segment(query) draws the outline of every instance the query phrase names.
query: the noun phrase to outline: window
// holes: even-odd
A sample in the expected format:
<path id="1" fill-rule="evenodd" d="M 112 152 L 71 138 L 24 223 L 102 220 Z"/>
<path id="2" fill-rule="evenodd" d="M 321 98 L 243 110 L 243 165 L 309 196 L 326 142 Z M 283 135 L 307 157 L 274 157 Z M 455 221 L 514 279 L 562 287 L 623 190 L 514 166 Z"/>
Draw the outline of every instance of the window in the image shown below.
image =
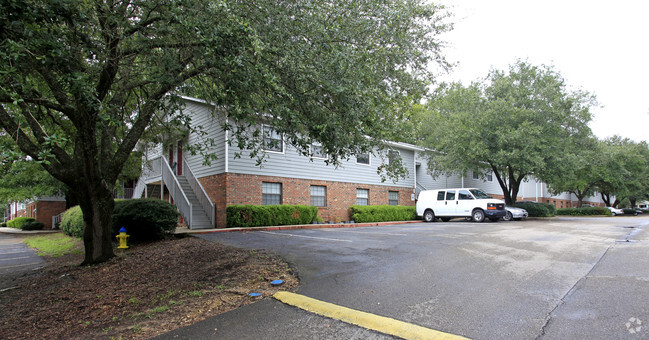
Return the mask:
<path id="1" fill-rule="evenodd" d="M 479 179 L 479 175 L 478 172 L 474 171 L 473 172 L 473 179 L 475 180 Z"/>
<path id="2" fill-rule="evenodd" d="M 277 205 L 282 204 L 282 184 L 278 183 L 262 182 L 262 205 Z"/>
<path id="3" fill-rule="evenodd" d="M 493 180 L 493 176 L 490 172 L 489 174 L 487 174 L 486 178 L 488 182 L 492 182 Z"/>
<path id="4" fill-rule="evenodd" d="M 388 156 L 388 164 L 392 164 L 398 160 L 399 158 L 400 160 L 400 154 L 398 151 L 394 150 L 390 150 L 388 153 L 387 158 Z"/>
<path id="5" fill-rule="evenodd" d="M 312 144 L 311 147 L 311 156 L 314 158 L 319 158 L 326 159 L 327 157 L 326 153 L 324 152 L 324 148 L 320 145 Z"/>
<path id="6" fill-rule="evenodd" d="M 272 127 L 267 125 L 263 125 L 263 138 L 264 150 L 269 151 L 276 152 L 280 152 L 280 153 L 284 152 L 284 145 L 283 141 L 282 136 L 277 130 Z"/>
<path id="7" fill-rule="evenodd" d="M 460 190 L 459 192 L 458 199 L 461 200 L 471 200 L 474 198 L 468 190 Z"/>
<path id="8" fill-rule="evenodd" d="M 389 191 L 388 200 L 388 204 L 393 206 L 397 206 L 399 203 L 399 192 L 397 191 Z"/>
<path id="9" fill-rule="evenodd" d="M 446 200 L 455 200 L 455 190 L 451 190 L 446 193 Z"/>
<path id="10" fill-rule="evenodd" d="M 369 205 L 369 189 L 357 189 L 357 205 Z"/>
<path id="11" fill-rule="evenodd" d="M 438 193 L 437 200 L 439 201 L 443 201 L 445 198 L 445 191 L 439 191 Z"/>
<path id="12" fill-rule="evenodd" d="M 310 196 L 311 204 L 312 206 L 321 207 L 325 207 L 326 205 L 326 187 L 324 186 L 311 186 L 310 189 Z"/>
<path id="13" fill-rule="evenodd" d="M 363 153 L 365 154 L 360 154 L 356 156 L 356 162 L 357 164 L 370 165 L 370 158 L 369 153 Z"/>

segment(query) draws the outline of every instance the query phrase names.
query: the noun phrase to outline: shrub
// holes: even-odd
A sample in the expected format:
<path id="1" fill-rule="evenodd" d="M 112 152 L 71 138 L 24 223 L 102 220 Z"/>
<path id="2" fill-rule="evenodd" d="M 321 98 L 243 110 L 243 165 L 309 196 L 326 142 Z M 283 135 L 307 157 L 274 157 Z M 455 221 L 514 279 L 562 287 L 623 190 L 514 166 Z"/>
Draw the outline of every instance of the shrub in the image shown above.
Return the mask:
<path id="1" fill-rule="evenodd" d="M 22 231 L 23 230 L 40 230 L 44 229 L 45 225 L 41 222 L 35 221 L 30 221 L 25 223 L 21 226 Z"/>
<path id="2" fill-rule="evenodd" d="M 356 223 L 371 222 L 398 221 L 412 220 L 417 219 L 416 210 L 415 206 L 392 206 L 388 205 L 366 206 L 352 205 L 350 208 L 352 218 Z"/>
<path id="3" fill-rule="evenodd" d="M 556 214 L 559 215 L 582 216 L 605 215 L 611 216 L 611 212 L 605 207 L 585 207 L 581 208 L 562 208 L 557 210 Z"/>
<path id="4" fill-rule="evenodd" d="M 83 216 L 80 206 L 74 206 L 63 213 L 59 226 L 63 233 L 69 236 L 73 237 L 82 238 L 83 236 L 84 225 Z"/>
<path id="5" fill-rule="evenodd" d="M 35 221 L 35 219 L 30 217 L 18 217 L 16 218 L 11 220 L 7 222 L 7 227 L 19 229 L 22 229 L 23 224 L 30 222 Z"/>
<path id="6" fill-rule="evenodd" d="M 625 215 L 636 215 L 638 214 L 636 209 L 627 208 L 623 208 L 625 209 L 622 209 Z"/>
<path id="7" fill-rule="evenodd" d="M 318 208 L 313 206 L 297 205 L 231 205 L 226 208 L 227 227 L 246 227 L 269 226 L 284 225 L 309 224 L 317 219 Z"/>
<path id="8" fill-rule="evenodd" d="M 166 235 L 173 233 L 177 227 L 179 214 L 177 208 L 173 205 L 165 201 L 157 199 L 132 199 L 130 200 L 122 200 L 116 201 L 113 214 L 113 225 L 112 229 L 113 235 L 117 235 L 122 227 L 126 228 L 127 232 L 130 236 L 129 241 L 138 242 L 163 239 Z"/>
<path id="9" fill-rule="evenodd" d="M 524 209 L 528 212 L 529 217 L 550 217 L 556 215 L 556 208 L 552 204 L 544 203 L 529 203 L 516 203 L 512 206 Z"/>

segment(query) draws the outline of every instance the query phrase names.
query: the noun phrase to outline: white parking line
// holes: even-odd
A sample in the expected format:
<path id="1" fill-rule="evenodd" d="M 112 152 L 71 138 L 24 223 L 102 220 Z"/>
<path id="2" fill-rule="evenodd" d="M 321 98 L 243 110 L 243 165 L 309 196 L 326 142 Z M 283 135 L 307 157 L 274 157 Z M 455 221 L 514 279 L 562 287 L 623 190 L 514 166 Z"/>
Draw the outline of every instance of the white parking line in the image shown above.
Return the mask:
<path id="1" fill-rule="evenodd" d="M 10 252 L 0 252 L 0 255 L 18 254 L 25 253 L 30 253 L 30 250 L 22 250 L 24 251 Z"/>
<path id="2" fill-rule="evenodd" d="M 0 270 L 5 269 L 14 268 L 30 266 L 37 265 L 42 265 L 42 263 L 38 262 L 40 263 L 30 263 L 18 265 L 8 266 L 4 266 L 0 267 Z"/>
<path id="3" fill-rule="evenodd" d="M 273 235 L 286 236 L 296 237 L 314 239 L 330 241 L 348 242 L 352 242 L 351 240 L 337 239 L 330 238 L 316 237 L 300 235 L 285 233 L 281 233 L 266 231 L 260 231 L 260 233 L 273 234 Z"/>
<path id="4" fill-rule="evenodd" d="M 27 257 L 20 257 L 8 258 L 0 259 L 0 261 L 5 261 L 16 260 L 23 259 L 34 258 L 30 256 L 25 256 Z"/>
<path id="5" fill-rule="evenodd" d="M 330 229 L 322 229 L 320 230 L 330 232 L 351 233 L 356 233 L 370 235 L 378 235 L 399 236 L 407 236 L 407 234 L 386 233 L 380 232 L 375 232 L 369 231 L 365 232 L 357 231 L 344 230 Z"/>

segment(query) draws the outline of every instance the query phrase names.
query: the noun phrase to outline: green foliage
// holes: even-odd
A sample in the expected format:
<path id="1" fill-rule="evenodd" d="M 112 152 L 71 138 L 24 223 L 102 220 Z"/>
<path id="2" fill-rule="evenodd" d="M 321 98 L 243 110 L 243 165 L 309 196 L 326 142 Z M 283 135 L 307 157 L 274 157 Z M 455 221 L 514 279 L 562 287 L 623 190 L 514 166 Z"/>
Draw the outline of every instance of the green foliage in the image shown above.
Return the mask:
<path id="1" fill-rule="evenodd" d="M 288 225 L 309 224 L 317 219 L 318 208 L 313 206 L 297 205 L 231 205 L 226 208 L 227 222 L 227 227 L 231 228 L 236 227 L 252 227 L 265 226 Z"/>
<path id="2" fill-rule="evenodd" d="M 602 193 L 602 197 L 607 205 L 614 206 L 628 206 L 635 205 L 636 201 L 649 198 L 649 173 L 647 170 L 649 167 L 649 147 L 646 142 L 637 143 L 628 139 L 624 139 L 618 136 L 614 136 L 603 141 L 600 146 L 602 150 L 601 158 L 597 161 L 595 175 L 597 179 L 597 189 Z M 611 202 L 612 196 L 615 196 L 615 201 Z"/>
<path id="3" fill-rule="evenodd" d="M 350 206 L 351 216 L 354 221 L 358 223 L 371 222 L 398 221 L 417 220 L 416 209 L 414 206 L 395 206 L 385 205 L 365 206 L 353 205 Z"/>
<path id="4" fill-rule="evenodd" d="M 35 219 L 30 217 L 17 217 L 7 222 L 7 227 L 19 229 L 22 229 L 22 226 L 26 223 L 35 221 Z"/>
<path id="5" fill-rule="evenodd" d="M 232 142 L 254 158 L 263 159 L 263 136 L 258 129 L 262 120 L 272 121 L 287 141 L 303 154 L 309 154 L 312 142 L 320 142 L 330 162 L 335 164 L 358 153 L 382 147 L 405 119 L 407 108 L 420 100 L 433 80 L 433 66 L 447 67 L 438 36 L 451 28 L 443 8 L 423 0 L 349 1 L 341 3 L 321 0 L 303 2 L 194 0 L 173 1 L 163 0 L 108 2 L 89 2 L 84 0 L 38 1 L 6 0 L 0 4 L 0 125 L 16 146 L 69 188 L 88 214 L 92 207 L 106 206 L 113 197 L 106 186 L 116 182 L 135 146 L 151 125 L 162 124 L 181 125 L 195 134 L 203 132 L 183 110 L 182 93 L 198 97 L 219 106 L 218 113 L 227 113 L 228 121 L 222 127 L 229 130 Z M 108 260 L 114 253 L 104 246 L 109 236 L 108 209 L 95 209 L 98 225 L 88 225 L 104 238 L 87 238 L 94 251 L 85 255 L 87 264 Z M 216 141 L 205 135 L 203 145 L 188 145 L 189 151 L 205 152 L 209 162 L 209 146 Z"/>
<path id="6" fill-rule="evenodd" d="M 637 209 L 627 208 L 623 208 L 625 209 L 622 209 L 625 215 L 634 215 L 638 214 Z"/>
<path id="7" fill-rule="evenodd" d="M 83 218 L 83 214 L 79 206 L 74 206 L 67 210 L 63 213 L 59 227 L 63 232 L 65 234 L 69 236 L 79 238 L 83 237 L 84 223 Z"/>
<path id="8" fill-rule="evenodd" d="M 49 174 L 43 168 L 38 162 L 25 160 L 17 160 L 9 162 L 0 168 L 0 201 L 6 202 L 11 201 L 19 201 L 40 196 L 54 196 L 65 191 L 64 185 Z"/>
<path id="9" fill-rule="evenodd" d="M 179 214 L 176 207 L 165 201 L 157 199 L 134 199 L 130 200 L 116 200 L 113 215 L 113 235 L 117 235 L 122 227 L 126 228 L 127 232 L 130 236 L 129 241 L 134 242 L 148 241 L 161 239 L 174 232 L 178 224 Z"/>
<path id="10" fill-rule="evenodd" d="M 58 233 L 32 237 L 25 240 L 25 243 L 30 247 L 38 250 L 38 255 L 43 256 L 48 255 L 46 256 L 58 257 L 72 252 L 76 252 L 76 247 L 79 242 L 77 239 Z"/>
<path id="11" fill-rule="evenodd" d="M 484 83 L 474 83 L 467 87 L 460 84 L 444 85 L 438 89 L 429 105 L 430 116 L 423 123 L 424 145 L 436 151 L 429 154 L 428 168 L 432 171 L 448 174 L 473 172 L 484 173 L 493 171 L 501 186 L 506 203 L 511 204 L 517 195 L 522 181 L 530 174 L 544 181 L 553 174 L 561 172 L 563 165 L 562 159 L 566 153 L 591 135 L 588 123 L 592 118 L 588 108 L 594 104 L 594 98 L 586 93 L 569 91 L 561 75 L 551 67 L 531 65 L 523 61 L 517 61 L 507 72 L 492 70 Z"/>
<path id="12" fill-rule="evenodd" d="M 603 215 L 610 216 L 612 212 L 605 207 L 585 207 L 581 208 L 563 208 L 557 209 L 556 214 L 559 215 L 582 216 Z"/>
<path id="13" fill-rule="evenodd" d="M 24 230 L 28 231 L 31 230 L 40 230 L 44 229 L 44 225 L 42 222 L 36 221 L 29 221 L 23 224 L 22 223 L 21 229 Z"/>
<path id="14" fill-rule="evenodd" d="M 556 209 L 553 204 L 543 203 L 516 203 L 512 206 L 525 209 L 528 213 L 530 217 L 550 217 L 556 215 Z"/>

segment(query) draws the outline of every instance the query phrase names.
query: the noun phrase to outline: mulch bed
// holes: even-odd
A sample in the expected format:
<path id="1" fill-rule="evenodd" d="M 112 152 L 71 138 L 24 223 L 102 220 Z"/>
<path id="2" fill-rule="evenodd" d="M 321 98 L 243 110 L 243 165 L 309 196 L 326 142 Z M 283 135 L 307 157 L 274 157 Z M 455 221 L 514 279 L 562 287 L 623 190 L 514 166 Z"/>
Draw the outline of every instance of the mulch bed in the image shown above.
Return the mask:
<path id="1" fill-rule="evenodd" d="M 192 237 L 174 238 L 134 247 L 125 251 L 116 251 L 117 256 L 106 263 L 94 266 L 79 266 L 83 259 L 82 255 L 69 254 L 59 258 L 48 258 L 48 265 L 39 273 L 23 277 L 17 283 L 18 288 L 0 293 L 0 333 L 4 339 L 71 339 L 110 338 L 135 339 L 146 338 L 185 326 L 256 301 L 247 294 L 259 291 L 264 299 L 279 290 L 290 290 L 297 287 L 298 279 L 284 261 L 267 253 L 230 247 Z M 270 281 L 278 279 L 285 281 L 281 287 L 271 287 Z"/>

